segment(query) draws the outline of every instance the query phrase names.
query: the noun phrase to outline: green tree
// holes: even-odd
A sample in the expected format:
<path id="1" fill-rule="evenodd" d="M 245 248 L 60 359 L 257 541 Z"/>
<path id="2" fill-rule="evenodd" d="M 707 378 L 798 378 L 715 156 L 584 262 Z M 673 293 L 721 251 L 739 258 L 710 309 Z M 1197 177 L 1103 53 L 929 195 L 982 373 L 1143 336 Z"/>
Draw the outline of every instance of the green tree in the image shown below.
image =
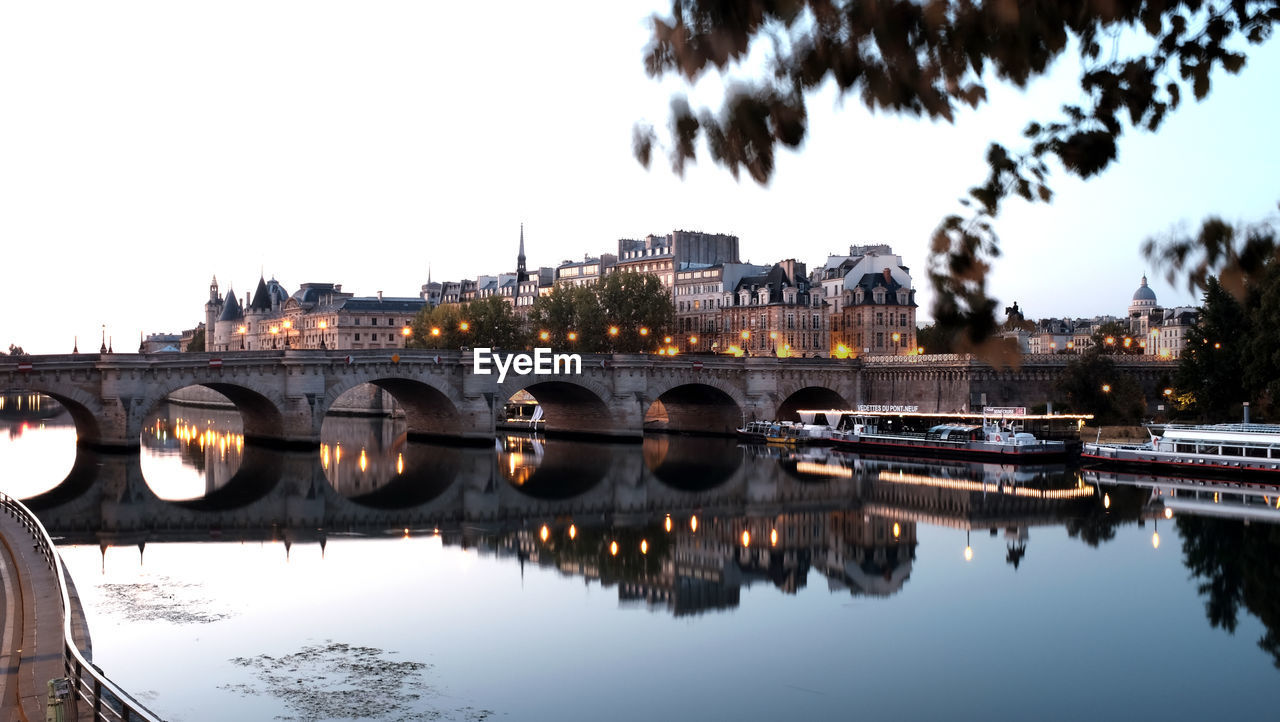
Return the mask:
<path id="1" fill-rule="evenodd" d="M 1068 173 L 1087 179 L 1105 170 L 1117 157 L 1119 140 L 1126 127 L 1154 132 L 1185 95 L 1205 98 L 1215 68 L 1238 73 L 1246 59 L 1240 48 L 1267 40 L 1280 17 L 1280 0 L 1215 0 L 1182 3 L 1151 0 L 1086 3 L 1045 0 L 1022 2 L 806 0 L 799 2 L 761 2 L 757 0 L 672 0 L 670 16 L 652 18 L 652 36 L 643 58 L 646 71 L 655 78 L 674 73 L 691 86 L 709 71 L 732 76 L 719 112 L 692 109 L 684 95 L 674 96 L 670 108 L 669 159 L 676 174 L 698 155 L 698 137 L 705 138 L 710 157 L 737 177 L 742 169 L 762 185 L 773 175 L 776 147 L 798 148 L 808 133 L 807 99 L 827 86 L 860 99 L 869 109 L 953 121 L 959 106 L 977 107 L 987 99 L 985 83 L 992 78 L 1020 87 L 1047 72 L 1057 58 L 1070 51 L 1081 56 L 1083 104 L 1063 106 L 1061 117 L 1028 124 L 1016 150 L 992 142 L 986 154 L 988 177 L 963 200 L 969 210 L 943 218 L 932 237 L 929 276 L 936 292 L 932 315 L 939 325 L 959 332 L 958 343 L 997 354 L 994 342 L 996 302 L 986 294 L 986 274 L 1000 247 L 991 223 L 1004 200 L 1015 195 L 1029 201 L 1050 201 L 1047 160 L 1056 159 Z M 636 158 L 647 167 L 660 140 L 652 127 L 637 125 L 632 143 Z M 764 62 L 746 62 L 756 50 L 764 52 Z"/>
<path id="2" fill-rule="evenodd" d="M 464 329 L 461 305 L 456 304 L 446 304 L 433 307 L 425 307 L 416 314 L 411 326 L 411 333 L 405 347 L 415 348 L 454 349 L 472 345 Z"/>
<path id="3" fill-rule="evenodd" d="M 630 272 L 609 274 L 594 287 L 609 330 L 610 348 L 620 352 L 645 352 L 654 351 L 664 344 L 664 339 L 674 331 L 674 309 L 671 295 L 655 275 Z M 612 333 L 613 328 L 618 330 L 617 334 Z"/>
<path id="4" fill-rule="evenodd" d="M 191 341 L 187 344 L 186 352 L 204 352 L 206 349 L 206 329 L 199 329 L 194 332 Z"/>
<path id="5" fill-rule="evenodd" d="M 1210 276 L 1207 280 L 1198 322 L 1187 332 L 1186 345 L 1180 356 L 1174 384 L 1179 392 L 1190 396 L 1190 411 L 1205 418 L 1219 420 L 1227 418 L 1232 407 L 1247 399 L 1249 392 L 1244 387 L 1244 361 L 1246 341 L 1254 331 L 1247 308 L 1225 289 L 1216 277 Z"/>
<path id="6" fill-rule="evenodd" d="M 1089 352 L 1071 360 L 1055 385 L 1055 391 L 1063 401 L 1063 407 L 1075 413 L 1093 413 L 1097 424 L 1129 424 L 1138 422 L 1146 411 L 1146 401 L 1141 389 L 1135 380 L 1128 374 L 1117 368 L 1113 360 L 1104 354 Z"/>
<path id="7" fill-rule="evenodd" d="M 918 329 L 917 334 L 917 345 L 923 348 L 925 354 L 947 354 L 956 352 L 955 335 L 952 330 L 941 328 L 936 324 L 932 323 Z"/>
<path id="8" fill-rule="evenodd" d="M 468 324 L 468 330 L 464 332 L 470 346 L 508 349 L 520 349 L 527 348 L 529 344 L 528 336 L 520 318 L 516 315 L 512 306 L 499 296 L 491 296 L 467 303 L 462 311 L 462 320 Z"/>
<path id="9" fill-rule="evenodd" d="M 608 349 L 607 324 L 597 296 L 592 288 L 559 283 L 549 294 L 536 299 L 529 315 L 530 329 L 539 344 L 588 353 L 602 352 Z M 550 337 L 544 340 L 540 336 L 544 330 Z"/>
<path id="10" fill-rule="evenodd" d="M 1139 339 L 1133 338 L 1127 325 L 1116 321 L 1111 321 L 1100 325 L 1093 333 L 1091 351 L 1106 355 L 1139 355 L 1144 352 Z"/>
<path id="11" fill-rule="evenodd" d="M 1244 386 L 1251 392 L 1250 397 L 1261 413 L 1273 418 L 1280 409 L 1280 260 L 1273 258 L 1268 263 L 1250 300 L 1251 327 L 1247 336 L 1231 340 L 1233 344 L 1241 344 L 1244 355 Z"/>

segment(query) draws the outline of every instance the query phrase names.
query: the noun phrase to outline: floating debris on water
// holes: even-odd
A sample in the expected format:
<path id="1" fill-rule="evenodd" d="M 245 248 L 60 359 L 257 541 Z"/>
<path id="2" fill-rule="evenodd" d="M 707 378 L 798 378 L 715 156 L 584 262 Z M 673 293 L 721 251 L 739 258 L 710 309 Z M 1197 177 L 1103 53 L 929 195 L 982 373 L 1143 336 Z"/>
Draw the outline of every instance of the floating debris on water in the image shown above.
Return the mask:
<path id="1" fill-rule="evenodd" d="M 213 610 L 213 602 L 194 593 L 202 588 L 201 584 L 180 582 L 167 578 L 161 577 L 152 582 L 126 583 L 106 583 L 98 585 L 103 594 L 103 607 L 109 614 L 121 617 L 131 622 L 146 621 L 163 621 L 175 624 L 205 624 L 229 618 L 234 614 Z"/>
<path id="2" fill-rule="evenodd" d="M 390 660 L 395 653 L 371 647 L 355 646 L 326 640 L 324 644 L 309 645 L 294 653 L 277 658 L 265 654 L 252 657 L 237 657 L 230 660 L 235 665 L 255 670 L 258 674 L 257 684 L 225 684 L 218 688 L 241 694 L 265 695 L 279 699 L 289 711 L 276 716 L 280 720 L 379 719 L 394 720 L 461 720 L 480 722 L 493 716 L 494 712 L 468 706 L 450 710 L 432 708 L 428 699 L 438 698 L 440 694 L 424 683 L 423 673 L 432 667 L 424 662 Z"/>

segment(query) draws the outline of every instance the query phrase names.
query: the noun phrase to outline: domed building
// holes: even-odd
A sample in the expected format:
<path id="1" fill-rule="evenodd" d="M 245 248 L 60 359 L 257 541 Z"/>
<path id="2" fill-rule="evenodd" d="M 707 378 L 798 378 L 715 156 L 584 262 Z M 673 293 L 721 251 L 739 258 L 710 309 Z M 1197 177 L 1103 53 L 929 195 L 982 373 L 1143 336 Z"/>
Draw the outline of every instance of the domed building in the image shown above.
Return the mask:
<path id="1" fill-rule="evenodd" d="M 1136 335 L 1140 333 L 1145 333 L 1145 328 L 1140 328 L 1134 323 L 1139 319 L 1149 314 L 1158 308 L 1156 293 L 1149 287 L 1147 277 L 1143 274 L 1140 285 L 1133 295 L 1132 300 L 1128 308 L 1128 316 L 1130 320 L 1131 331 Z"/>

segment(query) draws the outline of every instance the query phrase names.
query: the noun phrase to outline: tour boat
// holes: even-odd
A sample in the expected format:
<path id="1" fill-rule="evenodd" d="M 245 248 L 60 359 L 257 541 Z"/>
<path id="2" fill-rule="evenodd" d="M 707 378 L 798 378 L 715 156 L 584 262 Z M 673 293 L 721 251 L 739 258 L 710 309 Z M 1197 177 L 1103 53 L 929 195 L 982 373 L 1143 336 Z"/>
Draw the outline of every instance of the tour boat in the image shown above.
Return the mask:
<path id="1" fill-rule="evenodd" d="M 1136 467 L 1218 473 L 1262 475 L 1280 477 L 1280 425 L 1249 423 L 1225 423 L 1208 425 L 1165 425 L 1159 435 L 1152 433 L 1151 439 L 1143 444 L 1118 444 L 1088 443 L 1083 445 L 1082 458 L 1106 467 Z"/>
<path id="2" fill-rule="evenodd" d="M 779 421 L 753 421 L 736 430 L 739 437 L 746 441 L 761 443 L 791 445 L 830 444 L 830 428 L 824 425 Z"/>
<path id="3" fill-rule="evenodd" d="M 838 448 L 897 455 L 912 455 L 1013 463 L 1058 461 L 1065 459 L 1071 450 L 1066 440 L 1044 440 L 1027 431 L 1023 418 L 987 418 L 974 414 L 887 413 L 826 411 L 822 412 L 800 412 L 803 419 L 807 413 L 824 413 L 829 420 L 835 414 L 840 420 L 831 434 L 831 442 Z M 1075 417 L 1037 417 L 1032 418 L 1075 421 Z"/>

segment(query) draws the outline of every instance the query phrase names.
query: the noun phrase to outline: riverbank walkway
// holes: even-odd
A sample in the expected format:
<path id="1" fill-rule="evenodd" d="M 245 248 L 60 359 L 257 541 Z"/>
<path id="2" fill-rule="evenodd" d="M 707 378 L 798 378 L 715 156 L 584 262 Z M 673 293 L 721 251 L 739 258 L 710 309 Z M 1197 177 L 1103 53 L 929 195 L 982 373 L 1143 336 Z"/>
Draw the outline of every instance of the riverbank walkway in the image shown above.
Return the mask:
<path id="1" fill-rule="evenodd" d="M 2 598 L 0 625 L 0 720 L 45 721 L 49 680 L 66 676 L 63 654 L 64 615 L 61 594 L 55 574 L 35 536 L 8 507 L 0 506 L 0 594 Z M 84 657 L 90 656 L 88 631 L 78 599 L 73 599 L 73 636 Z M 80 719 L 93 720 L 92 710 L 82 710 Z M 74 597 L 74 586 L 66 579 Z"/>

